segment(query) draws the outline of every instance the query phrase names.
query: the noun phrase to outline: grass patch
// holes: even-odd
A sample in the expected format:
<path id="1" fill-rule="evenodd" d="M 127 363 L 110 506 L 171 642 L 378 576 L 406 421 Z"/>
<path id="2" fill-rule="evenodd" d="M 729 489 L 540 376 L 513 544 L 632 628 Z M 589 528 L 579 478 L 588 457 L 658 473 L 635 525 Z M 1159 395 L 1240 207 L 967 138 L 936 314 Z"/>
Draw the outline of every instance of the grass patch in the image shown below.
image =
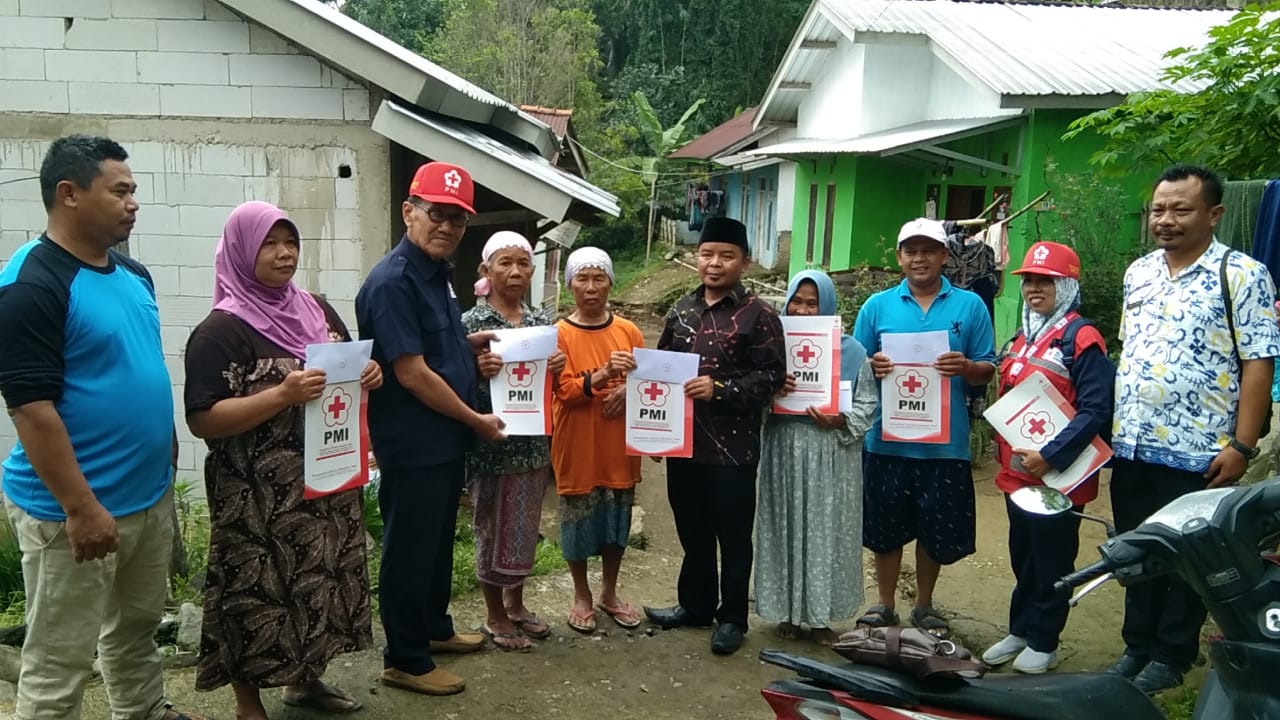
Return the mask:
<path id="1" fill-rule="evenodd" d="M 1175 691 L 1167 692 L 1155 698 L 1155 703 L 1165 715 L 1168 720 L 1190 720 L 1193 715 L 1199 692 L 1185 687 Z"/>
<path id="2" fill-rule="evenodd" d="M 189 481 L 177 481 L 174 486 L 174 498 L 178 515 L 179 528 L 185 559 L 183 571 L 173 573 L 170 582 L 173 599 L 180 603 L 188 602 L 201 605 L 206 574 L 210 542 L 210 518 L 207 503 L 194 497 L 194 484 Z"/>
<path id="3" fill-rule="evenodd" d="M 20 625 L 24 621 L 25 601 L 21 561 L 22 557 L 16 535 L 9 523 L 7 514 L 0 512 L 0 626 Z"/>

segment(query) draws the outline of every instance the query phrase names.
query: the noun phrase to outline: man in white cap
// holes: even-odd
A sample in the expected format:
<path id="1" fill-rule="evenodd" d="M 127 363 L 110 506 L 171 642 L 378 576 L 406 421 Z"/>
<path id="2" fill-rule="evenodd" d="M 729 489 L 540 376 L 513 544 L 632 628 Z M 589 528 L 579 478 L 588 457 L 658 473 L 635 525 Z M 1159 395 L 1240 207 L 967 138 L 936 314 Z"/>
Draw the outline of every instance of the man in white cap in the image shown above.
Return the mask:
<path id="1" fill-rule="evenodd" d="M 868 350 L 874 375 L 881 380 L 891 372 L 895 360 L 882 351 L 882 334 L 946 331 L 950 350 L 938 356 L 933 366 L 942 375 L 950 378 L 950 435 L 947 443 L 885 441 L 882 436 L 880 410 L 866 439 L 864 457 L 864 546 L 874 551 L 879 600 L 857 623 L 875 627 L 897 625 L 896 596 L 904 545 L 916 539 L 917 598 L 909 618 L 915 626 L 945 638 L 950 632 L 949 624 L 933 606 L 933 592 L 942 566 L 955 562 L 975 552 L 975 505 L 969 447 L 969 419 L 965 404 L 966 386 L 988 384 L 995 372 L 994 330 L 987 310 L 979 295 L 953 287 L 941 273 L 948 253 L 942 222 L 920 218 L 904 224 L 898 236 L 897 258 L 906 278 L 897 286 L 873 295 L 860 309 L 853 336 Z"/>

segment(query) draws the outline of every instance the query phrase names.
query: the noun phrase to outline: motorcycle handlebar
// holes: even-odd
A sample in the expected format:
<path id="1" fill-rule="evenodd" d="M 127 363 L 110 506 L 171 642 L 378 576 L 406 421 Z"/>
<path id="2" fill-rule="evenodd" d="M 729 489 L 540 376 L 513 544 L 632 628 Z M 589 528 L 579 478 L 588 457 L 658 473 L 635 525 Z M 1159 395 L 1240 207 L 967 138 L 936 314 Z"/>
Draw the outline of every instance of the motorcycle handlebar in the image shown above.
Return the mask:
<path id="1" fill-rule="evenodd" d="M 1062 593 L 1070 592 L 1077 587 L 1103 575 L 1110 571 L 1107 562 L 1103 559 L 1059 579 L 1054 585 L 1055 592 Z"/>

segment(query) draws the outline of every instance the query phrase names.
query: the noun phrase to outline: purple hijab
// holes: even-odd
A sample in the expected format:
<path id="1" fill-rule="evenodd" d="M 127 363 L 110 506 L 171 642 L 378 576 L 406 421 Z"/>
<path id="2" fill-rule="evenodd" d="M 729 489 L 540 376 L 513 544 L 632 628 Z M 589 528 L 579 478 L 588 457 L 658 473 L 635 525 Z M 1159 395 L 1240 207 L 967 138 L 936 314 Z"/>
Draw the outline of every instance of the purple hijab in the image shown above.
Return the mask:
<path id="1" fill-rule="evenodd" d="M 256 280 L 255 267 L 257 256 L 268 233 L 277 222 L 284 221 L 300 240 L 297 228 L 282 210 L 268 203 L 252 201 L 239 205 L 229 216 L 215 254 L 215 285 L 213 293 L 213 308 L 235 316 L 296 358 L 304 359 L 306 345 L 327 342 L 329 338 L 326 318 L 318 303 L 309 293 L 299 288 L 292 282 L 281 288 L 272 288 Z"/>

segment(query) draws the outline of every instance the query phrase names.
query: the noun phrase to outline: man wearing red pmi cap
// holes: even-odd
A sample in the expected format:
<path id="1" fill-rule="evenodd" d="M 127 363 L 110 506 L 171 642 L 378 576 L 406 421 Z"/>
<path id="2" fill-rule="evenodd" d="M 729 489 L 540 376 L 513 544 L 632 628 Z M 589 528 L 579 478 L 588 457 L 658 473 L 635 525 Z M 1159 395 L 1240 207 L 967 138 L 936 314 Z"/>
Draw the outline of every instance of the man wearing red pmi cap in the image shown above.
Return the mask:
<path id="1" fill-rule="evenodd" d="M 1076 409 L 1075 417 L 1038 450 L 1012 447 L 997 435 L 997 486 L 1007 494 L 1027 486 L 1043 485 L 1042 476 L 1051 470 L 1065 470 L 1100 433 L 1107 434 L 1112 417 L 1115 368 L 1107 355 L 1104 341 L 1098 330 L 1078 313 L 1080 261 L 1073 249 L 1059 243 L 1037 242 L 1029 250 L 1020 269 L 1024 323 L 1000 357 L 999 390 L 1001 396 L 1036 373 L 1045 377 Z M 1056 649 L 1069 612 L 1066 598 L 1052 589 L 1055 580 L 1073 571 L 1079 544 L 1079 517 L 1069 514 L 1049 517 L 1032 515 L 1005 499 L 1010 524 L 1009 539 L 1010 559 L 1016 582 L 1011 598 L 1009 635 L 987 650 L 982 660 L 993 667 L 1013 660 L 1014 670 L 1033 674 L 1044 673 L 1058 663 Z M 1068 494 L 1077 511 L 1098 495 L 1098 478 L 1096 474 Z"/>
<path id="2" fill-rule="evenodd" d="M 476 651 L 485 640 L 480 634 L 457 634 L 449 612 L 456 513 L 465 474 L 464 455 L 477 437 L 489 441 L 503 439 L 502 422 L 495 415 L 478 413 L 476 354 L 486 346 L 493 333 L 467 334 L 452 283 L 453 266 L 446 260 L 458 246 L 473 213 L 474 186 L 468 173 L 458 166 L 432 162 L 419 167 L 402 208 L 406 232 L 399 244 L 373 268 L 355 299 L 360 337 L 373 340 L 373 358 L 384 368 L 385 386 L 369 396 L 368 419 L 372 447 L 381 472 L 379 504 L 384 524 L 383 549 L 379 586 L 381 616 L 387 637 L 382 684 L 431 695 L 453 694 L 464 690 L 463 678 L 434 664 L 431 653 Z"/>

